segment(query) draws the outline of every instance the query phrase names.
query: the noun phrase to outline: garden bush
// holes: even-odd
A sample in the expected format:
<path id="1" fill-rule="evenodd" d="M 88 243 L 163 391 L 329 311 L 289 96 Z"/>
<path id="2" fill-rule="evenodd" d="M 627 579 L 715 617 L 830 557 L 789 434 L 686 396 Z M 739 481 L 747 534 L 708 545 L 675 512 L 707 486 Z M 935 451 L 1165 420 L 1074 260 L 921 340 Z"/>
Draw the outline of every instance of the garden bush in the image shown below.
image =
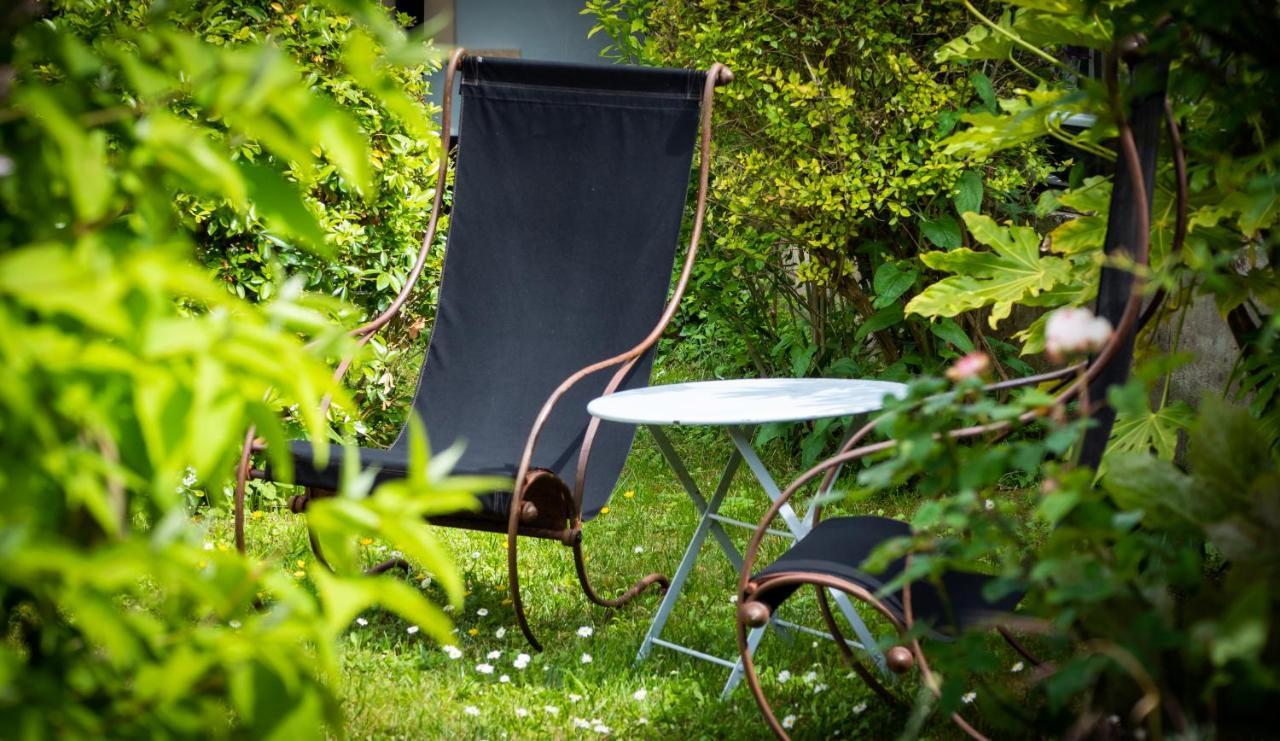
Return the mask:
<path id="1" fill-rule="evenodd" d="M 1024 354 L 1044 352 L 1050 311 L 1091 303 L 1097 291 L 1120 119 L 1129 102 L 1116 89 L 1149 90 L 1149 81 L 1088 79 L 1060 59 L 1066 47 L 1085 47 L 1114 57 L 1127 47 L 1170 59 L 1170 117 L 1180 125 L 1180 147 L 1166 140 L 1157 162 L 1147 304 L 1150 321 L 1140 337 L 1134 379 L 1105 400 L 1120 413 L 1100 471 L 1073 465 L 1071 452 L 1086 423 L 1036 389 L 1002 400 L 980 395 L 973 380 L 952 391 L 927 380 L 880 424 L 882 431 L 905 444 L 901 453 L 882 455 L 858 476 L 860 502 L 905 485 L 929 497 L 912 516 L 913 536 L 885 547 L 866 566 L 877 570 L 891 557 L 913 553 L 909 579 L 930 579 L 950 568 L 980 569 L 999 576 L 991 594 L 1026 589 L 1019 616 L 1051 663 L 1033 667 L 975 632 L 949 644 L 931 643 L 938 694 L 922 692 L 915 717 L 981 708 L 981 727 L 1004 734 L 1069 735 L 1076 737 L 1251 737 L 1267 731 L 1269 705 L 1277 700 L 1280 563 L 1268 533 L 1280 522 L 1280 437 L 1277 433 L 1277 260 L 1276 80 L 1267 38 L 1280 30 L 1279 19 L 1248 5 L 1160 1 L 1112 4 L 1011 0 L 1000 14 L 985 15 L 966 2 L 975 24 L 937 51 L 940 62 L 1012 66 L 1021 87 L 991 110 L 968 113 L 940 147 L 978 167 L 994 154 L 1031 141 L 1054 139 L 1071 148 L 1059 168 L 1072 171 L 1068 188 L 1042 194 L 1034 212 L 1011 222 L 976 213 L 964 214 L 965 242 L 921 255 L 929 284 L 906 305 L 906 313 L 951 318 L 982 310 L 994 325 L 1020 305 L 1038 316 L 1018 334 Z M 1179 347 L 1186 311 L 1197 301 L 1212 302 L 1238 347 L 1232 388 L 1208 392 L 1198 409 L 1168 401 L 1169 376 L 1192 358 Z M 937 436 L 959 427 L 1009 420 L 1034 409 L 1031 425 L 998 445 L 958 445 Z M 1072 133 L 1062 125 L 1070 114 L 1092 117 L 1092 127 Z M 1179 205 L 1179 157 L 1185 156 L 1188 201 Z M 1162 328 L 1173 341 L 1155 341 Z"/>
<path id="2" fill-rule="evenodd" d="M 328 394 L 350 407 L 349 395 L 331 381 L 329 359 L 354 350 L 344 328 L 330 317 L 353 315 L 333 298 L 305 292 L 305 279 L 276 270 L 254 288 L 254 304 L 225 289 L 196 258 L 202 246 L 191 232 L 195 203 L 211 204 L 209 223 L 230 223 L 290 245 L 299 262 L 319 266 L 339 252 L 314 209 L 316 188 L 341 182 L 352 203 L 385 197 L 360 120 L 343 108 L 277 46 L 264 42 L 221 44 L 184 28 L 201 5 L 134 7 L 122 17 L 113 3 L 100 3 L 93 33 L 87 15 L 35 17 L 36 3 L 6 8 L 0 43 L 0 485 L 7 493 L 0 506 L 0 728 L 19 737 L 313 736 L 342 731 L 336 639 L 358 612 L 381 604 L 439 640 L 451 640 L 448 618 L 417 590 L 396 579 L 356 576 L 358 538 L 383 538 L 431 572 L 457 606 L 464 590 L 451 564 L 432 540 L 423 515 L 475 504 L 468 492 L 487 483 L 447 478 L 438 464 L 428 468 L 424 435 L 414 430 L 415 477 L 368 497 L 369 480 L 351 475 L 341 497 L 317 504 L 311 521 L 339 572 L 300 562 L 287 570 L 237 555 L 189 510 L 182 493 L 193 485 L 219 492 L 231 474 L 249 425 L 284 452 L 286 406 L 315 439 L 328 436 L 320 399 Z M 407 42 L 379 8 L 352 3 L 331 18 L 346 29 L 339 58 L 358 67 L 361 92 L 407 121 L 385 71 L 401 61 L 425 65 L 426 48 Z M 272 462 L 287 473 L 287 453 Z"/>
<path id="3" fill-rule="evenodd" d="M 988 341 L 980 325 L 906 318 L 902 309 L 921 281 L 915 254 L 929 248 L 960 246 L 959 214 L 990 204 L 1015 211 L 1031 202 L 1033 191 L 1047 174 L 1044 161 L 1030 151 L 975 167 L 937 147 L 965 111 L 990 109 L 1004 80 L 934 61 L 932 54 L 969 22 L 964 9 L 952 3 L 745 2 L 728 4 L 690 0 L 593 0 L 585 5 L 612 42 L 604 53 L 620 59 L 667 66 L 705 67 L 716 60 L 735 70 L 735 83 L 718 91 L 708 251 L 699 264 L 691 306 L 697 316 L 681 325 L 681 351 L 699 355 L 720 374 L 751 370 L 760 375 L 857 374 L 902 378 Z"/>
<path id="4" fill-rule="evenodd" d="M 969 23 L 964 8 L 950 2 L 850 3 L 838 0 L 720 3 L 691 0 L 590 0 L 583 11 L 597 16 L 595 32 L 607 34 L 611 42 L 604 53 L 616 59 L 663 66 L 704 67 L 718 60 L 735 71 L 735 83 L 716 92 L 714 156 L 706 248 L 696 266 L 686 314 L 680 317 L 667 353 L 708 375 L 879 377 L 902 380 L 979 347 L 991 351 L 1000 372 L 1029 370 L 1011 345 L 975 317 L 920 319 L 902 311 L 924 282 L 916 255 L 926 250 L 961 246 L 960 215 L 986 206 L 1008 214 L 1028 209 L 1050 170 L 1035 146 L 1024 147 L 1014 155 L 974 164 L 943 151 L 939 145 L 965 112 L 992 109 L 1005 77 L 933 61 L 935 52 Z M 807 463 L 838 439 L 842 423 L 827 419 L 805 431 L 799 445 Z M 790 426 L 766 429 L 765 438 L 797 432 Z"/>
<path id="5" fill-rule="evenodd" d="M 360 165 L 373 187 L 361 190 L 330 156 L 311 157 L 286 141 L 275 141 L 289 157 L 283 160 L 260 141 L 269 131 L 228 142 L 243 158 L 305 163 L 287 175 L 305 186 L 305 206 L 316 219 L 331 254 L 321 257 L 263 221 L 256 213 L 240 213 L 226 202 L 187 192 L 175 197 L 201 257 L 228 289 L 251 302 L 270 299 L 281 276 L 297 276 L 307 290 L 332 295 L 358 311 L 346 321 L 367 320 L 386 308 L 403 285 L 425 235 L 440 156 L 436 112 L 429 102 L 428 73 L 439 66 L 434 56 L 384 64 L 349 7 L 295 0 L 220 0 L 204 3 L 179 3 L 168 15 L 170 23 L 212 45 L 226 47 L 268 43 L 286 52 L 310 84 L 353 118 L 367 144 L 368 160 Z M 442 250 L 434 249 L 419 290 L 405 307 L 396 325 L 373 341 L 373 353 L 346 377 L 357 403 L 345 412 L 355 417 L 347 429 L 370 444 L 389 443 L 404 422 L 402 401 L 411 388 L 433 310 Z M 148 26 L 153 0 L 79 0 L 57 4 L 60 26 L 88 41 L 113 37 L 123 29 L 142 30 Z M 200 113 L 179 99 L 170 107 L 177 115 L 192 119 Z M 377 10 L 381 24 L 393 23 L 389 15 Z M 438 232 L 442 243 L 448 222 Z"/>

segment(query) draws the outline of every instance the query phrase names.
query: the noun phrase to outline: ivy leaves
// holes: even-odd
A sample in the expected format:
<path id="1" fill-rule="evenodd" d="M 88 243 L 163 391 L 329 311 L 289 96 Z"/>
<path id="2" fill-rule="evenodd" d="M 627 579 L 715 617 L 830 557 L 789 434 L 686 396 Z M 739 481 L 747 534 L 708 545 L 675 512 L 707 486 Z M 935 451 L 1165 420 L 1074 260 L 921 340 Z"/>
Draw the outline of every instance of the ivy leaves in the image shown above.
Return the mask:
<path id="1" fill-rule="evenodd" d="M 968 211 L 962 217 L 974 239 L 991 249 L 986 251 L 963 248 L 945 252 L 929 252 L 920 257 L 929 268 L 955 274 L 928 287 L 906 304 L 906 313 L 935 317 L 953 317 L 965 311 L 991 306 L 989 323 L 992 328 L 1009 315 L 1014 304 L 1039 295 L 1043 292 L 1073 280 L 1073 263 L 1061 257 L 1040 255 L 1040 237 L 1031 227 L 1001 226 L 987 216 Z"/>

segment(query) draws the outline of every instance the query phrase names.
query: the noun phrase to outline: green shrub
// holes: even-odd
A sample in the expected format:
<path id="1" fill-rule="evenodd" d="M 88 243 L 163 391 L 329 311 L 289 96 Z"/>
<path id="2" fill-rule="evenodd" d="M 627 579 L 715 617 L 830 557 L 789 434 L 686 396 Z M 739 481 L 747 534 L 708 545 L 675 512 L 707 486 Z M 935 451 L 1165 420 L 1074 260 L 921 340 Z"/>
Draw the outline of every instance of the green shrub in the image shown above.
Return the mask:
<path id="1" fill-rule="evenodd" d="M 309 84 L 355 118 L 369 151 L 365 167 L 372 185 L 362 193 L 329 156 L 321 154 L 303 168 L 290 171 L 289 178 L 306 184 L 306 207 L 317 218 L 332 255 L 322 258 L 266 225 L 256 214 L 241 214 L 225 202 L 189 193 L 178 195 L 177 201 L 203 260 L 229 289 L 251 302 L 269 299 L 281 276 L 299 276 L 307 289 L 337 297 L 359 310 L 349 322 L 365 321 L 385 309 L 399 291 L 421 245 L 431 207 L 440 156 L 438 130 L 429 101 L 427 74 L 439 66 L 432 58 L 404 64 L 380 64 L 375 57 L 376 44 L 352 44 L 365 35 L 349 8 L 292 0 L 221 0 L 179 5 L 168 13 L 171 23 L 212 45 L 229 48 L 268 43 L 289 54 Z M 396 326 L 381 334 L 371 357 L 346 377 L 355 393 L 358 422 L 350 431 L 374 442 L 388 442 L 404 421 L 401 400 L 417 372 L 412 361 L 426 335 L 420 330 L 431 320 L 442 250 L 435 249 L 422 279 L 422 289 L 405 308 Z M 153 0 L 78 0 L 58 5 L 59 24 L 88 40 L 112 36 L 120 28 L 145 29 Z M 243 158 L 275 162 L 280 159 L 263 146 L 261 131 L 229 142 Z M 173 112 L 188 117 L 199 115 L 183 101 L 175 101 Z M 295 162 L 312 159 L 291 151 Z M 447 234 L 447 220 L 437 234 Z M 391 23 L 375 6 L 381 21 Z"/>
<path id="2" fill-rule="evenodd" d="M 297 181 L 335 182 L 371 198 L 377 193 L 369 148 L 356 118 L 310 84 L 290 58 L 269 43 L 214 44 L 167 21 L 189 19 L 195 5 L 113 17 L 106 2 L 95 32 L 64 15 L 37 22 L 19 6 L 0 35 L 0 281 L 0 512 L 0 728 L 22 738 L 316 736 L 341 733 L 336 640 L 358 612 L 382 604 L 437 640 L 450 640 L 449 620 L 417 590 L 394 578 L 356 577 L 358 537 L 383 538 L 432 571 L 457 606 L 463 585 L 430 537 L 424 515 L 474 504 L 472 482 L 428 474 L 424 437 L 415 430 L 414 470 L 423 474 L 368 497 L 368 481 L 353 478 L 339 497 L 313 506 L 312 521 L 340 572 L 335 576 L 314 563 L 280 566 L 239 557 L 190 515 L 183 493 L 193 485 L 219 492 L 231 474 L 249 424 L 275 445 L 277 467 L 289 469 L 280 412 L 288 404 L 314 438 L 327 436 L 319 401 L 326 393 L 349 405 L 348 394 L 331 382 L 330 357 L 353 351 L 352 341 L 329 316 L 350 314 L 333 299 L 303 292 L 302 281 L 277 273 L 252 304 L 225 290 L 198 261 L 190 227 L 190 203 L 216 203 L 219 215 L 296 245 L 317 266 L 335 253 Z M 355 3 L 361 22 L 350 26 L 343 57 L 372 49 L 372 39 L 403 58 L 426 55 Z M 395 99 L 365 86 L 384 106 Z"/>
<path id="3" fill-rule="evenodd" d="M 921 280 L 914 256 L 931 245 L 953 247 L 960 243 L 957 211 L 975 210 L 984 202 L 1015 207 L 1046 174 L 1039 158 L 1025 155 L 973 169 L 937 146 L 965 110 L 988 107 L 994 94 L 990 78 L 933 62 L 932 53 L 967 24 L 963 8 L 944 2 L 852 3 L 837 0 L 721 3 L 692 0 L 592 0 L 585 6 L 612 41 L 606 55 L 663 66 L 704 67 L 717 60 L 734 70 L 735 82 L 717 92 L 708 249 L 699 264 L 691 305 L 700 313 L 683 324 L 681 341 L 724 374 L 753 370 L 760 375 L 857 374 L 903 377 L 974 346 L 966 332 L 979 336 L 979 326 L 905 319 L 902 308 Z"/>

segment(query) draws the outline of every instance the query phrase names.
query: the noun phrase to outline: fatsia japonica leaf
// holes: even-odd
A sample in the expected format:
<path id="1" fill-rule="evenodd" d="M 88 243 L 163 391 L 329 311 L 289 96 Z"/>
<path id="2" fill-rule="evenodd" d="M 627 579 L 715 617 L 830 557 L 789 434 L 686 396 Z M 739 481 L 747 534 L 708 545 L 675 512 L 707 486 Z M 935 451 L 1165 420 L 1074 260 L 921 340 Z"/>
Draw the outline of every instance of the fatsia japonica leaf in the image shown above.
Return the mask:
<path id="1" fill-rule="evenodd" d="M 1163 405 L 1159 410 L 1153 410 L 1144 383 L 1133 382 L 1125 386 L 1113 388 L 1109 396 L 1110 403 L 1117 409 L 1117 416 L 1108 445 L 1108 455 L 1120 452 L 1154 452 L 1163 460 L 1172 460 L 1176 451 L 1179 432 L 1189 429 L 1194 416 L 1193 410 L 1184 402 L 1176 401 Z"/>
<path id="2" fill-rule="evenodd" d="M 969 113 L 962 116 L 962 122 L 968 125 L 942 141 L 943 152 L 979 158 L 1050 135 L 1050 123 L 1074 113 L 1095 113 L 1101 109 L 1095 99 L 1103 93 L 1091 85 L 1084 89 L 1058 90 L 1043 88 L 1028 91 L 1016 97 L 999 100 L 999 113 L 983 112 Z M 1084 138 L 1091 141 L 1112 135 L 1115 131 L 1108 121 L 1100 121 L 1088 130 Z"/>
<path id="3" fill-rule="evenodd" d="M 988 252 L 964 248 L 946 252 L 930 252 L 921 256 L 921 260 L 932 269 L 955 274 L 928 287 L 907 304 L 905 312 L 934 317 L 952 317 L 962 312 L 991 306 L 989 322 L 993 328 L 1010 313 L 1012 305 L 1072 280 L 1072 264 L 1064 258 L 1040 255 L 1040 237 L 1032 228 L 1017 226 L 1001 226 L 987 216 L 970 212 L 962 216 L 975 240 L 992 249 Z"/>

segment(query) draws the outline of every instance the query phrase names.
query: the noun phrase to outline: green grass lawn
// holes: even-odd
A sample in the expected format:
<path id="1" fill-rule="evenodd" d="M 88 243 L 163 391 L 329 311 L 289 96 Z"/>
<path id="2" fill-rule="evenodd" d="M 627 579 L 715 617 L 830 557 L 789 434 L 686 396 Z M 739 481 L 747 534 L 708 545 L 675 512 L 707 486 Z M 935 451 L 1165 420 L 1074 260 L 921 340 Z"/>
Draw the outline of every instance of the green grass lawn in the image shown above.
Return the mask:
<path id="1" fill-rule="evenodd" d="M 520 550 L 523 591 L 531 622 L 547 650 L 534 654 L 517 629 L 506 591 L 505 536 L 438 528 L 465 578 L 468 591 L 463 611 L 453 613 L 461 656 L 456 659 L 399 619 L 379 611 L 365 614 L 345 635 L 343 703 L 351 736 L 386 738 L 454 737 L 467 738 L 618 736 L 630 737 L 731 738 L 769 736 L 745 682 L 723 703 L 718 698 L 728 670 L 658 647 L 639 665 L 634 658 L 660 598 L 652 592 L 615 611 L 595 606 L 582 595 L 574 573 L 571 550 L 555 542 L 525 540 Z M 696 524 L 695 510 L 646 432 L 641 431 L 608 511 L 584 527 L 588 569 L 602 594 L 615 594 L 653 569 L 672 575 Z M 834 645 L 802 634 L 789 640 L 775 634 L 766 637 L 757 656 L 779 716 L 793 716 L 796 736 L 894 738 L 907 721 L 907 713 L 884 706 L 840 660 Z M 731 597 L 736 573 L 710 538 L 668 624 L 663 637 L 723 657 L 736 657 Z M 251 552 L 298 575 L 311 560 L 302 517 L 266 512 L 249 518 Z M 704 490 L 712 486 L 730 452 L 730 444 L 711 430 L 675 430 L 673 438 Z M 768 500 L 743 467 L 721 512 L 752 523 L 758 520 Z M 784 617 L 817 628 L 821 621 L 811 595 L 789 601 Z M 772 444 L 764 449 L 766 461 L 784 485 L 797 465 Z M 388 557 L 388 544 L 367 544 L 370 563 Z M 226 521 L 218 521 L 212 531 L 222 544 L 230 542 Z M 417 572 L 410 577 L 441 602 L 440 593 Z M 749 531 L 730 528 L 730 535 L 744 548 Z M 952 728 L 937 722 L 931 732 L 951 737 Z"/>

